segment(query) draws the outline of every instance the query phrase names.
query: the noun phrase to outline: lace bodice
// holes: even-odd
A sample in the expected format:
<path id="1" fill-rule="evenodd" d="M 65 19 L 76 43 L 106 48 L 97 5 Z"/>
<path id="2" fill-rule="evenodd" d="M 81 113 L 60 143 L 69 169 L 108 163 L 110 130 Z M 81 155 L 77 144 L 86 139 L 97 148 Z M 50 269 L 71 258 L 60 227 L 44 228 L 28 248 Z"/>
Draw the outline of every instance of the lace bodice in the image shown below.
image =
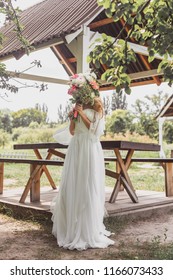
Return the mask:
<path id="1" fill-rule="evenodd" d="M 104 131 L 104 118 L 100 116 L 100 114 L 94 110 L 92 109 L 84 109 L 84 111 L 87 117 L 91 122 L 90 127 L 88 132 L 88 129 L 82 120 L 80 116 L 78 120 L 77 121 L 75 127 L 75 134 L 82 133 L 88 133 L 89 131 L 89 134 L 94 136 L 98 138 L 102 135 L 103 135 Z"/>

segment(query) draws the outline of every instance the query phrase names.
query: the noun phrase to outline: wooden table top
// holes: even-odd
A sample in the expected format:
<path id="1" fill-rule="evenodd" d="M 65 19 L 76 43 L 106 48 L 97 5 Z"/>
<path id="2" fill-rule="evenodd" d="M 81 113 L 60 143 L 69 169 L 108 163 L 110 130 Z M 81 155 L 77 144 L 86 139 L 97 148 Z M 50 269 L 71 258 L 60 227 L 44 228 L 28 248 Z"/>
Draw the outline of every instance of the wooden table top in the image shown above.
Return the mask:
<path id="1" fill-rule="evenodd" d="M 127 150 L 132 149 L 138 151 L 160 151 L 160 145 L 151 143 L 143 143 L 127 141 L 117 141 L 111 140 L 109 141 L 101 141 L 102 148 L 105 149 L 112 149 L 110 150 L 117 148 L 121 150 Z"/>
<path id="2" fill-rule="evenodd" d="M 121 150 L 127 150 L 132 149 L 138 151 L 160 151 L 160 145 L 151 143 L 142 143 L 127 141 L 108 140 L 104 141 L 101 141 L 102 148 L 106 150 L 111 150 L 117 148 Z M 68 146 L 69 145 L 64 145 L 57 143 L 35 143 L 31 144 L 16 144 L 12 147 L 15 149 L 46 149 L 67 148 Z"/>

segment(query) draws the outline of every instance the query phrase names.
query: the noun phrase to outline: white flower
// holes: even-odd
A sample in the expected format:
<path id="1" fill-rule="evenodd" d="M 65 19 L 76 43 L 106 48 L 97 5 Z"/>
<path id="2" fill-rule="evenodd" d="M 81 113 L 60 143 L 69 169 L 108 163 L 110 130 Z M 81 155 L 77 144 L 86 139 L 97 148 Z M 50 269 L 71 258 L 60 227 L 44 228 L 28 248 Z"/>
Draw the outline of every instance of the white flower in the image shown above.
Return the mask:
<path id="1" fill-rule="evenodd" d="M 91 98 L 94 98 L 95 97 L 95 93 L 93 92 L 91 92 Z"/>
<path id="2" fill-rule="evenodd" d="M 87 73 L 83 75 L 86 77 L 86 78 L 88 82 L 90 82 L 97 79 L 96 75 L 94 74 L 96 73 Z"/>

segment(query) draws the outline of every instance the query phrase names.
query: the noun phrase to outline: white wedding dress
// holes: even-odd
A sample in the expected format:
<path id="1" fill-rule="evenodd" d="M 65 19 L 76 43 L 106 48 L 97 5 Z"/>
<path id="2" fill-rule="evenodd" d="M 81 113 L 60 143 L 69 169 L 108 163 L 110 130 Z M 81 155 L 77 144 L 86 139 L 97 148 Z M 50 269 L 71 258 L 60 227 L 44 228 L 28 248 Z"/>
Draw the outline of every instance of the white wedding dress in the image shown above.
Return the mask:
<path id="1" fill-rule="evenodd" d="M 108 237 L 111 233 L 105 229 L 103 222 L 105 209 L 104 205 L 105 201 L 105 191 L 104 187 L 105 179 L 105 173 L 103 153 L 99 138 L 103 134 L 104 124 L 104 119 L 95 111 L 91 109 L 85 109 L 84 111 L 91 123 L 89 131 L 80 117 L 76 123 L 74 136 L 71 137 L 64 164 L 58 195 L 53 201 L 51 206 L 53 226 L 52 233 L 57 239 L 57 244 L 62 247 L 72 250 L 75 249 L 80 250 L 84 250 L 88 248 L 104 248 L 115 243 Z M 58 133 L 55 137 L 58 142 Z M 59 133 L 60 139 L 63 139 Z"/>

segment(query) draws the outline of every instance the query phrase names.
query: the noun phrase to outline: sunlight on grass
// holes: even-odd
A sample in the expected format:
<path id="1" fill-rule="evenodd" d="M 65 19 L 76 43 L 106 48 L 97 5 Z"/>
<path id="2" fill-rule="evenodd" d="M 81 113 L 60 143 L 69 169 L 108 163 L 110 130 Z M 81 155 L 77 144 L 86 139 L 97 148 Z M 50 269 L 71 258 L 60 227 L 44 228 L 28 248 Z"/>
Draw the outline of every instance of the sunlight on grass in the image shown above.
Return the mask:
<path id="1" fill-rule="evenodd" d="M 29 177 L 30 171 L 30 166 L 27 164 L 5 164 L 4 173 L 5 183 L 5 187 L 24 187 L 26 184 Z M 59 185 L 61 175 L 62 167 L 51 166 L 48 168 L 50 172 L 54 181 L 57 186 Z M 43 174 L 41 178 L 41 186 L 46 186 L 50 185 L 50 184 L 47 178 L 43 172 Z"/>
<path id="2" fill-rule="evenodd" d="M 160 191 L 164 191 L 165 178 L 164 177 L 164 171 L 162 167 L 158 165 L 158 166 L 151 163 L 146 165 L 147 164 L 139 163 L 140 164 L 133 163 L 130 168 L 129 170 L 129 174 L 134 187 L 137 190 L 145 190 Z M 106 186 L 113 187 L 115 183 L 115 180 L 111 178 L 106 176 Z M 109 163 L 108 167 L 107 168 L 111 170 L 115 170 L 115 163 Z"/>

